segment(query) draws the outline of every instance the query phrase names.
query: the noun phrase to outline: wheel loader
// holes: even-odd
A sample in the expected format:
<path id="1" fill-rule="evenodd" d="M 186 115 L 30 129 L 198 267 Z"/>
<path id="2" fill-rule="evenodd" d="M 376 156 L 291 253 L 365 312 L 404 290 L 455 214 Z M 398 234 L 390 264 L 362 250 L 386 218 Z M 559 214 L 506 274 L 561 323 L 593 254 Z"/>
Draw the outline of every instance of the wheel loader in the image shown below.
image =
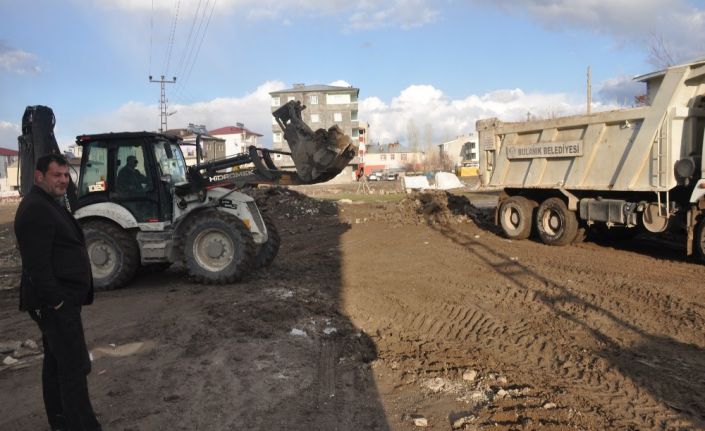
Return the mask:
<path id="1" fill-rule="evenodd" d="M 124 286 L 132 280 L 140 266 L 163 269 L 174 263 L 181 263 L 192 278 L 202 283 L 223 284 L 236 282 L 253 270 L 270 265 L 278 253 L 280 239 L 272 219 L 260 212 L 253 198 L 242 192 L 243 188 L 261 185 L 291 185 L 320 183 L 335 177 L 357 153 L 357 146 L 337 126 L 313 131 L 301 120 L 301 111 L 306 108 L 297 101 L 291 101 L 273 113 L 283 130 L 292 152 L 282 152 L 251 146 L 246 153 L 203 163 L 198 159 L 196 166 L 187 166 L 180 148 L 181 138 L 153 132 L 128 132 L 81 135 L 75 140 L 82 150 L 79 180 L 69 186 L 65 202 L 83 228 L 96 289 L 108 290 Z M 28 106 L 23 119 L 23 135 L 19 137 L 20 157 L 20 193 L 26 193 L 31 186 L 30 181 L 36 159 L 46 153 L 59 152 L 53 133 L 54 117 L 50 107 Z M 297 171 L 281 170 L 272 161 L 273 152 L 291 156 Z"/>

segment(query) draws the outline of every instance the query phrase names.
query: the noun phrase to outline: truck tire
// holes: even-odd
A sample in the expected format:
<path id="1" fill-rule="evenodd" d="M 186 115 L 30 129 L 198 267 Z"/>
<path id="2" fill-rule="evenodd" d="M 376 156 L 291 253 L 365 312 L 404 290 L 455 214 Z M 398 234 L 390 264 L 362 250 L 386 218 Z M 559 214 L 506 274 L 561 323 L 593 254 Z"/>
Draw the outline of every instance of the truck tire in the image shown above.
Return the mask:
<path id="1" fill-rule="evenodd" d="M 193 216 L 185 231 L 184 250 L 185 265 L 189 275 L 199 282 L 211 284 L 223 284 L 236 282 L 252 269 L 255 250 L 255 245 L 250 231 L 242 221 L 233 215 L 220 211 L 205 211 Z"/>
<path id="2" fill-rule="evenodd" d="M 569 210 L 564 202 L 559 198 L 549 198 L 542 202 L 538 208 L 536 218 L 536 224 L 537 232 L 542 242 L 548 245 L 561 246 L 569 244 L 576 238 L 578 231 L 578 220 L 575 212 Z"/>
<path id="3" fill-rule="evenodd" d="M 267 214 L 262 214 L 263 219 L 268 233 L 268 240 L 260 246 L 256 253 L 254 267 L 259 268 L 268 267 L 272 263 L 279 251 L 281 240 L 276 227 L 272 219 Z"/>
<path id="4" fill-rule="evenodd" d="M 535 203 L 521 196 L 513 196 L 503 200 L 500 206 L 498 217 L 500 225 L 507 238 L 519 240 L 527 239 L 531 233 L 533 218 L 533 211 L 535 207 Z"/>
<path id="5" fill-rule="evenodd" d="M 94 286 L 95 290 L 111 290 L 122 287 L 132 281 L 140 265 L 140 254 L 138 245 L 134 237 L 127 231 L 112 223 L 104 221 L 90 221 L 82 224 L 88 254 L 90 259 Z"/>

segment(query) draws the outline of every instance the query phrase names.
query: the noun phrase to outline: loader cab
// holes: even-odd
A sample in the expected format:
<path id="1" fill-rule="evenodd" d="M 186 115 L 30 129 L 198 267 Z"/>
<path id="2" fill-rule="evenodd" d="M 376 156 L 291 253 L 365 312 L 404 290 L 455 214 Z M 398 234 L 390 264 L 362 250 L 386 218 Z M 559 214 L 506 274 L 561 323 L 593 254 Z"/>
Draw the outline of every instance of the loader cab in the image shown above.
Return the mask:
<path id="1" fill-rule="evenodd" d="M 171 138 L 160 134 L 144 132 L 135 133 L 115 133 L 96 135 L 85 135 L 77 137 L 77 143 L 82 146 L 82 156 L 80 176 L 78 184 L 78 207 L 105 202 L 115 203 L 127 209 L 135 218 L 138 223 L 168 222 L 172 220 L 173 214 L 172 187 L 177 183 L 186 181 L 186 166 L 176 138 Z"/>

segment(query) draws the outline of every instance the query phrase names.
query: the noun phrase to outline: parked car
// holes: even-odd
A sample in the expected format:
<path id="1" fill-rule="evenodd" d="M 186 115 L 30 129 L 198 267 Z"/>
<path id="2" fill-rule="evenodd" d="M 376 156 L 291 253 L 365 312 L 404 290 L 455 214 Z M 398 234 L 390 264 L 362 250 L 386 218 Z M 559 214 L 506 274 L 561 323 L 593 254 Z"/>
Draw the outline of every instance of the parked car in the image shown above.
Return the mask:
<path id="1" fill-rule="evenodd" d="M 394 172 L 389 172 L 384 175 L 384 179 L 388 181 L 394 181 L 398 179 L 398 173 Z"/>
<path id="2" fill-rule="evenodd" d="M 378 171 L 376 171 L 371 172 L 368 176 L 368 180 L 371 181 L 378 181 L 382 180 L 383 176 L 383 171 L 376 170 Z"/>

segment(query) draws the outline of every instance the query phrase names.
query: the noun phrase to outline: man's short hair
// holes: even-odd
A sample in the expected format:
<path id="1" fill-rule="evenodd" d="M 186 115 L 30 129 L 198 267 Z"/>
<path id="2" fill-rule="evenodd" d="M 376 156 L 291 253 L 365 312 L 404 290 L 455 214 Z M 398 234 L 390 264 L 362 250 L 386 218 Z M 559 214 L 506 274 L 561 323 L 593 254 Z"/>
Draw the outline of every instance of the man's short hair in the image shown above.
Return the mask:
<path id="1" fill-rule="evenodd" d="M 60 166 L 64 166 L 68 165 L 68 162 L 64 156 L 57 154 L 47 154 L 42 156 L 37 160 L 36 165 L 36 170 L 44 174 L 48 171 L 49 165 L 53 162 L 57 163 Z"/>

